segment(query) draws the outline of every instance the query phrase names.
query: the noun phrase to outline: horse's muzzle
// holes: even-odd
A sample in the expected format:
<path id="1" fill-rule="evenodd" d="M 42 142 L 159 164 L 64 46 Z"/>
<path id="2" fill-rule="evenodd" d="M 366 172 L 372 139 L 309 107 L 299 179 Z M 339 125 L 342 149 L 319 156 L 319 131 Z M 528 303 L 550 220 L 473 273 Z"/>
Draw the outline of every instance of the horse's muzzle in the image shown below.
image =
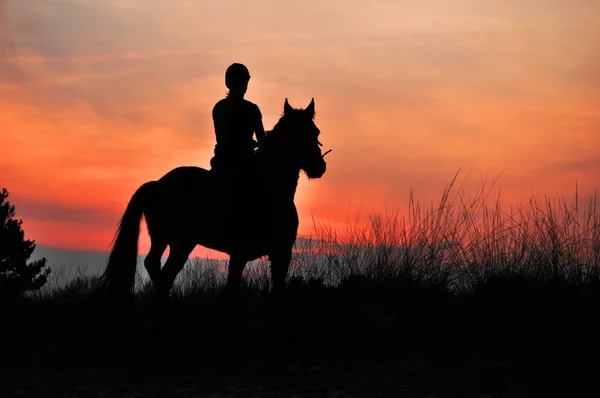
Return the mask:
<path id="1" fill-rule="evenodd" d="M 312 164 L 308 167 L 304 168 L 304 170 L 309 178 L 311 179 L 320 178 L 322 177 L 326 170 L 326 163 L 322 157 L 318 161 Z"/>

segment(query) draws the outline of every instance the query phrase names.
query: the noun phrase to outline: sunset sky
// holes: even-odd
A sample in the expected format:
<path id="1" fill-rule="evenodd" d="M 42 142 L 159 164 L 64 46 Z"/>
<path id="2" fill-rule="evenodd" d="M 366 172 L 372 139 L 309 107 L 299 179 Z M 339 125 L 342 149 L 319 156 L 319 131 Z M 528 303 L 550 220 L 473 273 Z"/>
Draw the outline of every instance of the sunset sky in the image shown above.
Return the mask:
<path id="1" fill-rule="evenodd" d="M 157 179 L 179 165 L 207 166 L 215 143 L 210 110 L 225 95 L 224 71 L 231 62 L 246 63 L 252 76 L 247 97 L 260 107 L 267 130 L 279 119 L 286 96 L 294 107 L 305 107 L 314 96 L 322 144 L 333 152 L 327 156 L 328 170 L 321 180 L 301 180 L 297 197 L 302 235 L 312 232 L 313 219 L 338 226 L 351 212 L 396 208 L 406 211 L 410 189 L 422 202 L 434 201 L 461 166 L 469 189 L 479 187 L 483 175 L 498 176 L 504 204 L 519 203 L 534 195 L 573 195 L 576 182 L 583 196 L 600 188 L 600 3 L 596 0 L 507 0 L 492 2 L 473 0 L 333 0 L 295 1 L 267 0 L 205 1 L 161 0 L 0 0 L 0 186 L 7 188 L 28 237 L 41 245 L 70 249 L 107 250 L 130 195 L 144 182 Z M 142 253 L 147 247 L 146 237 L 142 239 Z"/>

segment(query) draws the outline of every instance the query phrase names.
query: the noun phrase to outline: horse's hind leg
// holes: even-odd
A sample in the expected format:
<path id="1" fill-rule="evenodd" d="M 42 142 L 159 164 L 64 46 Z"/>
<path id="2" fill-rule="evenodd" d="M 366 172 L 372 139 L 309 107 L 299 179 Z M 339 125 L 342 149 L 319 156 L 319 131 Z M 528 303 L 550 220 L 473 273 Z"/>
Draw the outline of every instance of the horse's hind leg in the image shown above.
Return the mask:
<path id="1" fill-rule="evenodd" d="M 151 240 L 151 247 L 147 256 L 144 261 L 144 265 L 148 273 L 150 278 L 155 286 L 159 283 L 161 266 L 161 260 L 162 256 L 168 245 L 165 241 L 156 238 Z"/>
<path id="2" fill-rule="evenodd" d="M 190 254 L 194 248 L 196 244 L 188 243 L 176 243 L 170 245 L 170 254 L 164 266 L 160 272 L 159 282 L 156 287 L 158 298 L 162 300 L 167 299 L 170 291 L 178 273 L 182 270 Z"/>
<path id="3" fill-rule="evenodd" d="M 239 287 L 241 283 L 242 277 L 243 272 L 247 263 L 244 259 L 240 257 L 235 255 L 231 255 L 229 263 L 228 275 L 226 287 L 226 292 L 230 294 L 234 294 L 239 291 Z"/>

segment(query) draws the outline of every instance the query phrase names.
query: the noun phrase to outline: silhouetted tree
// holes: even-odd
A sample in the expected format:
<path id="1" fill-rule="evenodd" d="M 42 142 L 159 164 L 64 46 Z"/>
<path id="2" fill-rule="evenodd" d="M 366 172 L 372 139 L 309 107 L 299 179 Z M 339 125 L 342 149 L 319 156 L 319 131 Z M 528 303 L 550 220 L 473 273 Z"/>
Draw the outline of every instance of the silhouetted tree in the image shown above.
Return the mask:
<path id="1" fill-rule="evenodd" d="M 47 263 L 45 258 L 28 263 L 29 259 L 36 247 L 34 241 L 24 240 L 24 233 L 21 227 L 23 221 L 15 219 L 15 207 L 8 202 L 8 192 L 4 187 L 0 191 L 0 296 L 7 297 L 13 297 L 21 295 L 24 291 L 31 290 L 38 290 L 46 283 L 48 274 L 50 273 L 50 269 L 43 269 Z"/>

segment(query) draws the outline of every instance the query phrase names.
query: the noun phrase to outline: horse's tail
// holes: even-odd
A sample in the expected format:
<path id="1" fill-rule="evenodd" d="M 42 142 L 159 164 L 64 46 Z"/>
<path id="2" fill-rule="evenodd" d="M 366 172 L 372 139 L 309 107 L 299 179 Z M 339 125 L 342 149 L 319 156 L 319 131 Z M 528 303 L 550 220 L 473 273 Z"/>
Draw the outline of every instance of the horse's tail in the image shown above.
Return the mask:
<path id="1" fill-rule="evenodd" d="M 136 191 L 129 202 L 125 211 L 120 221 L 118 229 L 113 240 L 113 245 L 107 265 L 102 277 L 102 289 L 109 299 L 116 300 L 124 300 L 132 298 L 134 285 L 137 262 L 138 248 L 138 243 L 141 219 L 144 211 L 144 205 L 153 188 L 157 182 L 153 181 L 144 184 Z"/>

